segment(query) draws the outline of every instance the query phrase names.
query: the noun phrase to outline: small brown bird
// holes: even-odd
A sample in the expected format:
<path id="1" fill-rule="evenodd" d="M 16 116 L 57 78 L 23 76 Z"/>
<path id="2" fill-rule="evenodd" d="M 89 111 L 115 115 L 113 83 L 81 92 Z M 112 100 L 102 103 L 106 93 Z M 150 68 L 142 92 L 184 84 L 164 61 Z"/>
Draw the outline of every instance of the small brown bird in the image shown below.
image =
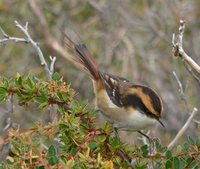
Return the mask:
<path id="1" fill-rule="evenodd" d="M 78 61 L 83 69 L 87 71 L 91 77 L 93 84 L 94 91 L 96 96 L 96 102 L 98 107 L 107 121 L 112 124 L 115 129 L 119 129 L 129 131 L 137 131 L 142 134 L 146 136 L 145 134 L 139 131 L 146 128 L 153 124 L 153 123 L 158 122 L 163 126 L 164 126 L 160 120 L 162 109 L 163 108 L 161 99 L 157 93 L 152 89 L 146 86 L 140 85 L 135 84 L 124 78 L 114 75 L 100 71 L 97 64 L 96 64 L 86 46 L 82 44 L 76 44 L 66 35 L 66 44 L 68 48 L 72 49 L 76 53 L 78 57 Z"/>

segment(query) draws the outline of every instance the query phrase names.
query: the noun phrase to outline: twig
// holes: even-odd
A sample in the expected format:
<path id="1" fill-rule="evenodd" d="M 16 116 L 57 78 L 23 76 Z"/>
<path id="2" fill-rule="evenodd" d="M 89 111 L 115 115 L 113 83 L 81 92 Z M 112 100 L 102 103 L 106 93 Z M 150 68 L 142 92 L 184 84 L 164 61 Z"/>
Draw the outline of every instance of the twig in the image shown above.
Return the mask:
<path id="1" fill-rule="evenodd" d="M 2 33 L 4 37 L 4 39 L 0 40 L 0 43 L 3 43 L 7 41 L 22 42 L 30 43 L 36 51 L 40 60 L 41 65 L 43 66 L 47 77 L 48 81 L 51 81 L 52 75 L 54 72 L 54 67 L 56 59 L 55 55 L 54 57 L 52 57 L 50 56 L 51 63 L 50 64 L 50 68 L 49 68 L 47 63 L 41 50 L 37 43 L 33 40 L 28 32 L 28 22 L 26 22 L 25 26 L 23 26 L 16 21 L 15 20 L 15 25 L 21 30 L 26 37 L 27 38 L 22 38 L 12 37 L 5 33 L 5 31 L 1 28 L 0 30 Z M 57 121 L 56 116 L 56 114 L 57 110 L 55 105 L 52 105 L 51 109 L 52 113 L 52 121 L 55 120 Z"/>
<path id="2" fill-rule="evenodd" d="M 179 57 L 181 57 L 183 60 L 185 62 L 191 66 L 196 72 L 200 74 L 200 67 L 190 56 L 186 54 L 183 48 L 183 36 L 185 28 L 185 21 L 181 20 L 180 21 L 179 32 L 177 36 L 175 38 L 175 34 L 173 34 L 172 39 L 173 50 L 171 51 L 173 51 L 173 55 Z"/>
<path id="3" fill-rule="evenodd" d="M 198 82 L 200 86 L 200 79 L 192 70 L 191 66 L 184 62 L 184 65 L 187 70 L 193 77 L 197 82 L 197 84 Z"/>
<path id="4" fill-rule="evenodd" d="M 54 71 L 54 67 L 56 59 L 55 55 L 54 57 L 51 56 L 49 57 L 51 61 L 50 67 L 50 71 L 51 77 L 53 75 Z"/>
<path id="5" fill-rule="evenodd" d="M 130 168 L 134 169 L 134 159 L 129 159 L 127 155 L 121 150 L 119 150 L 118 153 L 121 158 L 127 161 L 129 167 L 132 167 Z"/>
<path id="6" fill-rule="evenodd" d="M 14 111 L 13 106 L 14 106 L 13 101 L 13 95 L 11 94 L 8 98 L 8 105 L 9 103 L 8 107 L 9 105 L 8 110 L 8 118 L 6 119 L 5 126 L 3 129 L 5 131 L 12 127 L 12 120 L 11 119 Z"/>
<path id="7" fill-rule="evenodd" d="M 189 110 L 187 99 L 184 92 L 183 86 L 181 82 L 176 73 L 176 72 L 173 71 L 173 74 L 177 82 L 179 89 L 178 88 L 179 92 L 179 95 L 181 99 L 181 101 L 182 99 L 187 109 L 188 112 Z"/>
<path id="8" fill-rule="evenodd" d="M 51 78 L 51 73 L 49 68 L 48 67 L 46 60 L 45 60 L 42 52 L 37 43 L 34 41 L 33 40 L 30 36 L 28 32 L 28 23 L 27 21 L 24 27 L 21 25 L 16 21 L 15 22 L 16 26 L 23 32 L 27 39 L 27 42 L 31 44 L 33 46 L 37 53 L 40 60 L 41 65 L 44 66 L 44 69 L 46 73 L 47 77 L 50 82 Z"/>
<path id="9" fill-rule="evenodd" d="M 184 125 L 183 126 L 179 131 L 175 137 L 170 143 L 168 146 L 168 149 L 173 149 L 173 147 L 174 147 L 176 143 L 185 132 L 189 126 L 191 122 L 197 113 L 198 111 L 199 110 L 195 107 L 194 106 L 192 113 L 191 114 Z"/>

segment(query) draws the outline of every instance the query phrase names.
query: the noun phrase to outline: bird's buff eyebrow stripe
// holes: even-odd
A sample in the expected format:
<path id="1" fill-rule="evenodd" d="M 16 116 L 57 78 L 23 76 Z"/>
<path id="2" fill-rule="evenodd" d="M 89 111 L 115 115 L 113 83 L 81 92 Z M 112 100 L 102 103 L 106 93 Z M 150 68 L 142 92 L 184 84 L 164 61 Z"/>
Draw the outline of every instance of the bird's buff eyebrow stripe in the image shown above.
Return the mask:
<path id="1" fill-rule="evenodd" d="M 137 88 L 132 88 L 128 89 L 127 95 L 131 93 L 136 95 L 140 98 L 143 103 L 148 109 L 148 110 L 156 116 L 158 117 L 160 116 L 160 112 L 157 112 L 154 108 L 153 104 L 152 103 L 152 99 L 148 96 L 150 95 L 146 94 L 143 92 L 141 87 L 135 87 Z"/>

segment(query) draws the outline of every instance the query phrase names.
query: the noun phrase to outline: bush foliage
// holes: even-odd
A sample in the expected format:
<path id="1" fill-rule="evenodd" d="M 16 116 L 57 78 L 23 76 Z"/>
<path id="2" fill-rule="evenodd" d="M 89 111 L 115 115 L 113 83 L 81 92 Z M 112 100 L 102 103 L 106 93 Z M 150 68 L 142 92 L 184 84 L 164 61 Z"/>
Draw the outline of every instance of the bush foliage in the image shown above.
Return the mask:
<path id="1" fill-rule="evenodd" d="M 200 138 L 194 139 L 188 138 L 186 143 L 182 145 L 178 145 L 173 151 L 169 150 L 158 141 L 154 141 L 153 152 L 149 150 L 149 145 L 131 145 L 121 142 L 121 141 L 118 135 L 112 132 L 112 126 L 108 124 L 105 124 L 104 128 L 98 128 L 95 123 L 96 119 L 95 112 L 91 112 L 87 110 L 87 106 L 78 102 L 73 98 L 76 94 L 69 84 L 66 84 L 58 73 L 54 73 L 51 82 L 44 81 L 35 77 L 23 76 L 17 73 L 16 77 L 11 79 L 1 78 L 0 87 L 0 101 L 5 102 L 11 97 L 18 100 L 19 105 L 28 108 L 30 104 L 34 103 L 45 112 L 52 112 L 53 105 L 57 105 L 57 113 L 59 117 L 58 121 L 55 120 L 47 124 L 35 123 L 35 127 L 23 132 L 19 127 L 15 129 L 10 128 L 7 137 L 3 142 L 4 146 L 10 145 L 10 152 L 5 161 L 1 162 L 0 169 L 11 168 L 36 168 L 40 169 L 47 168 L 119 168 L 130 168 L 143 169 L 151 167 L 154 168 L 164 168 L 168 169 L 173 168 L 177 169 L 192 168 L 198 169 L 200 166 Z"/>

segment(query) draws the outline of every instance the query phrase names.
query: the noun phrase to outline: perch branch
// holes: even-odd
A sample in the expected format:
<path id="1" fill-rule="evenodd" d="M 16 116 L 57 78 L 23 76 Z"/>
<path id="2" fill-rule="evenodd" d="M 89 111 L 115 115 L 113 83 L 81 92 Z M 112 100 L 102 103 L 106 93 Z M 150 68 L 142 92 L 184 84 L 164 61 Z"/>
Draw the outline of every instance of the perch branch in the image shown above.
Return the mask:
<path id="1" fill-rule="evenodd" d="M 173 34 L 172 39 L 173 51 L 172 49 L 173 53 L 174 56 L 182 58 L 184 62 L 185 62 L 189 65 L 199 74 L 200 74 L 200 66 L 188 55 L 186 53 L 183 48 L 183 38 L 185 27 L 185 21 L 181 20 L 180 21 L 179 32 L 177 36 L 174 35 L 176 34 Z"/>
<path id="2" fill-rule="evenodd" d="M 173 148 L 182 135 L 183 135 L 189 126 L 191 122 L 197 113 L 198 111 L 199 110 L 195 107 L 194 106 L 192 113 L 191 114 L 184 125 L 183 126 L 179 131 L 173 140 L 172 140 L 168 146 L 168 149 L 173 149 Z"/>

